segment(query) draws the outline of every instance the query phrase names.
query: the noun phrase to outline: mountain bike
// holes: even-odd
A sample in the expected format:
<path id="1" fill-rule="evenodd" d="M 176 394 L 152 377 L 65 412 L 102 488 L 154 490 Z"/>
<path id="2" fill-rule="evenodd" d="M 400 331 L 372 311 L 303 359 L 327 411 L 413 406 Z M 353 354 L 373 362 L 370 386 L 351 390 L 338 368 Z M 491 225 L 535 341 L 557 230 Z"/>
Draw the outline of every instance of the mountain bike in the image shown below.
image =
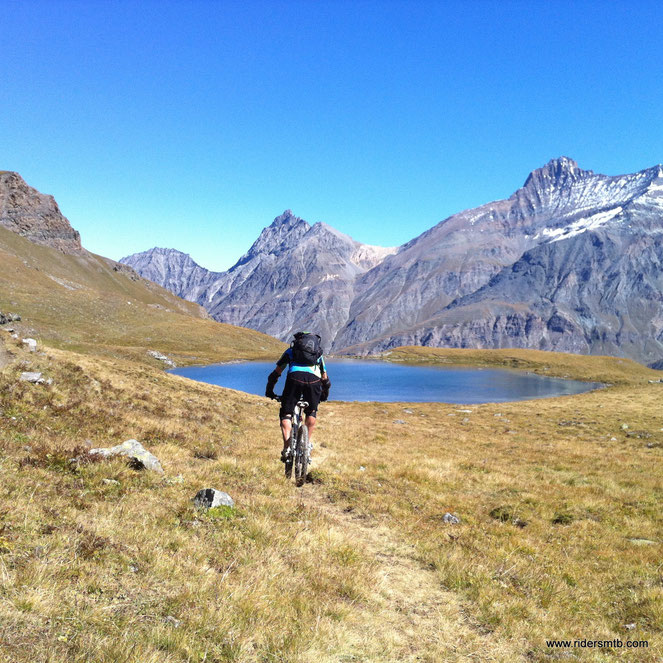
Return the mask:
<path id="1" fill-rule="evenodd" d="M 288 447 L 286 451 L 285 474 L 286 478 L 290 479 L 292 475 L 293 467 L 295 472 L 295 482 L 298 487 L 302 486 L 306 480 L 312 446 L 309 441 L 308 433 L 308 429 L 304 422 L 304 412 L 309 404 L 305 401 L 299 400 L 294 409 L 292 421 L 292 427 Z"/>

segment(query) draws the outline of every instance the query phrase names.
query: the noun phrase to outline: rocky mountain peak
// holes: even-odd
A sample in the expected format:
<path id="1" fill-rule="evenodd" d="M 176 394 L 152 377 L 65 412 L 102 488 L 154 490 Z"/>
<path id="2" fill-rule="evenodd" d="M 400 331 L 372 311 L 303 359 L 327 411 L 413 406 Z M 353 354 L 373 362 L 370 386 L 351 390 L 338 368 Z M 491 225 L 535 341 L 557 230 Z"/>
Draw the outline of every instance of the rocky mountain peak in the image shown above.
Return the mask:
<path id="1" fill-rule="evenodd" d="M 233 268 L 239 267 L 258 255 L 271 254 L 279 254 L 295 245 L 311 228 L 307 222 L 293 214 L 291 210 L 285 210 L 282 214 L 274 219 L 270 226 L 264 228 L 257 239 L 246 254 L 242 256 Z"/>
<path id="2" fill-rule="evenodd" d="M 53 196 L 43 194 L 28 185 L 18 173 L 11 171 L 0 171 L 0 225 L 36 243 L 52 247 L 69 254 L 78 254 L 83 252 L 79 233 L 71 227 L 70 223 L 62 214 Z"/>
<path id="3" fill-rule="evenodd" d="M 551 160 L 542 167 L 531 172 L 523 185 L 523 189 L 540 191 L 554 189 L 570 185 L 576 180 L 582 179 L 594 175 L 593 171 L 587 171 L 580 169 L 576 161 L 562 155 L 561 157 Z"/>

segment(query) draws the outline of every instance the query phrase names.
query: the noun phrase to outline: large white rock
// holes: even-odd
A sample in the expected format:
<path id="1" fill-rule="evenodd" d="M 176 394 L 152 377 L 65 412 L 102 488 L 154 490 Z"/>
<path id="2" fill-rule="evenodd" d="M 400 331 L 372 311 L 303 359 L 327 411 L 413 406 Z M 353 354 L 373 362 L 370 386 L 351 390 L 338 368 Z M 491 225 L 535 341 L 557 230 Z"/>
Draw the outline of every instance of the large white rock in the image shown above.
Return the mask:
<path id="1" fill-rule="evenodd" d="M 159 460 L 142 446 L 136 439 L 130 439 L 119 445 L 109 448 L 99 448 L 90 450 L 90 454 L 98 454 L 106 457 L 121 456 L 125 456 L 131 459 L 141 468 L 151 470 L 163 474 L 164 471 Z"/>

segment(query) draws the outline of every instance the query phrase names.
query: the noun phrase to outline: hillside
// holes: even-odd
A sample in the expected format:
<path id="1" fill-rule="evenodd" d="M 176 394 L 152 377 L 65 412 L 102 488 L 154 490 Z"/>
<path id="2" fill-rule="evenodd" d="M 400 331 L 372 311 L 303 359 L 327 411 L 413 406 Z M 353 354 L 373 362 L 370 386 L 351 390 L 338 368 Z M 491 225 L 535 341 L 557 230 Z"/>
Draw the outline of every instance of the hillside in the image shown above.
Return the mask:
<path id="1" fill-rule="evenodd" d="M 173 355 L 177 363 L 208 362 L 243 358 L 274 357 L 282 350 L 282 344 L 270 337 L 255 331 L 217 323 L 198 305 L 183 300 L 150 281 L 142 278 L 129 267 L 86 251 L 80 244 L 80 237 L 61 213 L 52 197 L 40 194 L 26 185 L 17 174 L 4 172 L 0 178 L 0 219 L 12 218 L 17 222 L 13 226 L 7 221 L 0 224 L 0 312 L 14 312 L 22 317 L 22 322 L 11 325 L 25 336 L 35 336 L 52 346 L 98 353 L 103 351 L 114 356 L 143 356 L 149 349 Z"/>

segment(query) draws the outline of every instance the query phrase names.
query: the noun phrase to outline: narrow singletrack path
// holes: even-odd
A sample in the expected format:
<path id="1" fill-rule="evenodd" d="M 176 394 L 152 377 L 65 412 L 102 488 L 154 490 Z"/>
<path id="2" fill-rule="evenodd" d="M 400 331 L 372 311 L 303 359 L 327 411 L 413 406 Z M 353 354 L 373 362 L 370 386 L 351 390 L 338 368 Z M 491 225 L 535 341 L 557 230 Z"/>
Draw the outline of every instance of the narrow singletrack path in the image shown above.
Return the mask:
<path id="1" fill-rule="evenodd" d="M 523 660 L 521 652 L 510 643 L 500 642 L 473 622 L 464 611 L 460 596 L 443 588 L 434 570 L 425 567 L 417 557 L 416 549 L 385 524 L 347 512 L 329 500 L 322 485 L 306 484 L 294 497 L 308 506 L 313 507 L 329 522 L 330 534 L 344 538 L 372 562 L 374 591 L 367 601 L 354 603 L 339 628 L 334 649 L 327 643 L 327 651 L 311 651 L 318 661 L 402 662 L 504 661 L 515 662 Z M 316 445 L 313 454 L 313 470 L 323 465 L 330 455 L 328 450 Z"/>

